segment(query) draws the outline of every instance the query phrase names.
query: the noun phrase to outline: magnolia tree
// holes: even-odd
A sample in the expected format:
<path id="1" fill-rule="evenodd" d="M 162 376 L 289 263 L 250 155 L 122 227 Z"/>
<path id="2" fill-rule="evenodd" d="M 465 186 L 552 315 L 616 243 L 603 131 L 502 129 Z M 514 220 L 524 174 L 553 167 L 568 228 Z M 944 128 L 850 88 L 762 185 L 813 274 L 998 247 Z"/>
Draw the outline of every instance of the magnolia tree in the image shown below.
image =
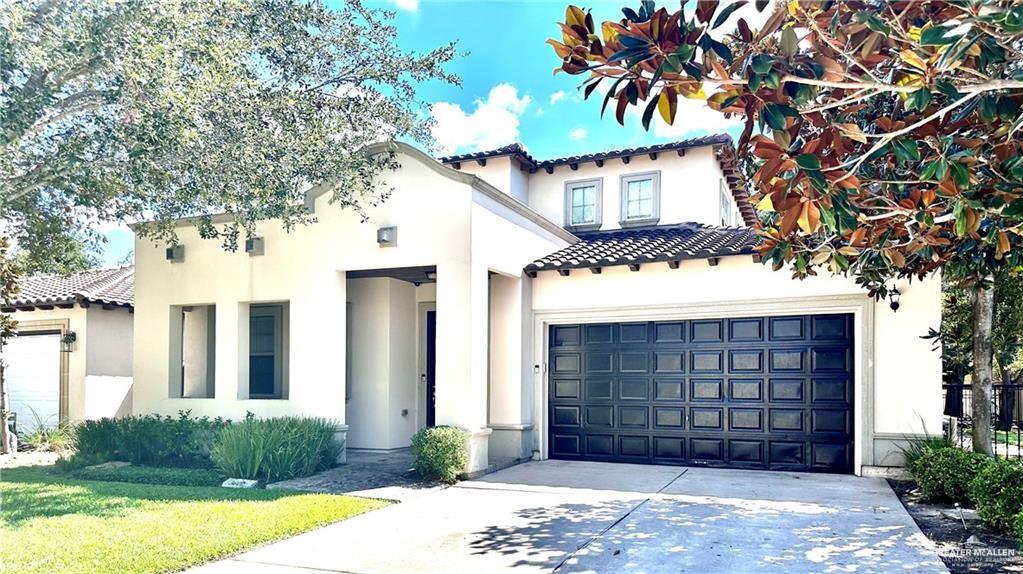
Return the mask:
<path id="1" fill-rule="evenodd" d="M 624 18 L 596 25 L 590 13 L 574 6 L 568 7 L 560 41 L 549 40 L 562 63 L 558 71 L 584 76 L 583 95 L 603 94 L 603 110 L 612 104 L 620 124 L 630 106 L 639 109 L 646 128 L 656 115 L 669 124 L 687 119 L 676 115 L 679 97 L 700 98 L 712 109 L 745 121 L 737 149 L 753 189 L 762 240 L 759 253 L 776 269 L 789 268 L 798 279 L 824 270 L 853 276 L 874 297 L 887 297 L 892 278 L 922 277 L 941 268 L 970 290 L 973 312 L 973 449 L 990 453 L 991 386 L 992 274 L 1001 269 L 1015 270 L 1023 264 L 1023 172 L 1020 105 L 1023 101 L 1023 4 L 1010 1 L 794 1 L 768 8 L 767 0 L 757 0 L 755 7 L 771 14 L 758 30 L 736 14 L 747 2 L 700 1 L 673 12 L 644 0 L 638 10 L 624 8 Z"/>

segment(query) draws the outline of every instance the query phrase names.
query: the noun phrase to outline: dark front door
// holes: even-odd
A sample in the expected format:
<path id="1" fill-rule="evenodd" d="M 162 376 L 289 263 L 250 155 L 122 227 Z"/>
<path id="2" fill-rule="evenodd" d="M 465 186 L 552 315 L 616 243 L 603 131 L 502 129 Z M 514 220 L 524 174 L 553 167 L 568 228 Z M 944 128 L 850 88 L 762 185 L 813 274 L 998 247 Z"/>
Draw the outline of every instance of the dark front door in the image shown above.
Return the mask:
<path id="1" fill-rule="evenodd" d="M 551 458 L 639 463 L 701 465 L 805 471 L 851 472 L 853 451 L 853 327 L 851 315 L 810 315 L 659 322 L 558 325 L 550 328 L 549 447 Z"/>
<path id="2" fill-rule="evenodd" d="M 436 425 L 435 391 L 436 359 L 436 311 L 431 310 L 426 312 L 426 333 L 427 337 L 426 344 L 426 425 L 431 427 Z"/>

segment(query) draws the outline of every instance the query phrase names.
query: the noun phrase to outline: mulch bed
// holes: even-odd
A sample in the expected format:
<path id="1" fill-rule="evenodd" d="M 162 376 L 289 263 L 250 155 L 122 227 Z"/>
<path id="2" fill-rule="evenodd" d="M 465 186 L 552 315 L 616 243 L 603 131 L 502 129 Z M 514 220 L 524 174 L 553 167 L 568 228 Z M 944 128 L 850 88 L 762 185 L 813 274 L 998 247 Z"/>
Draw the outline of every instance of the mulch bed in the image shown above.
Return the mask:
<path id="1" fill-rule="evenodd" d="M 980 522 L 971 510 L 964 510 L 965 522 L 957 517 L 959 513 L 953 505 L 927 502 L 922 500 L 913 481 L 889 480 L 890 485 L 921 530 L 935 545 L 939 555 L 953 574 L 977 573 L 990 574 L 1009 572 L 1023 572 L 1023 554 L 1013 536 L 989 529 Z"/>

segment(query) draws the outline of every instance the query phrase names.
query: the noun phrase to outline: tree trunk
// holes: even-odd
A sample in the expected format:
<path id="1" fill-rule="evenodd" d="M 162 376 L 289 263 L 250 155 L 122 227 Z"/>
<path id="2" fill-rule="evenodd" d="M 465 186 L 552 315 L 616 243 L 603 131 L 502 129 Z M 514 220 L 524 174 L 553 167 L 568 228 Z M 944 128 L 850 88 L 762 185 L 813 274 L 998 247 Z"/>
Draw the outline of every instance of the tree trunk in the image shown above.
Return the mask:
<path id="1" fill-rule="evenodd" d="M 977 285 L 972 292 L 973 322 L 973 360 L 971 409 L 973 422 L 971 435 L 973 451 L 993 456 L 992 441 L 992 382 L 993 376 L 992 353 L 992 341 L 994 298 L 994 288 L 984 289 Z"/>
<path id="2" fill-rule="evenodd" d="M 6 366 L 3 360 L 0 358 L 0 454 L 8 454 L 8 447 L 9 443 L 8 436 L 9 429 L 8 424 L 8 416 L 6 399 L 7 399 L 6 393 L 5 374 Z"/>

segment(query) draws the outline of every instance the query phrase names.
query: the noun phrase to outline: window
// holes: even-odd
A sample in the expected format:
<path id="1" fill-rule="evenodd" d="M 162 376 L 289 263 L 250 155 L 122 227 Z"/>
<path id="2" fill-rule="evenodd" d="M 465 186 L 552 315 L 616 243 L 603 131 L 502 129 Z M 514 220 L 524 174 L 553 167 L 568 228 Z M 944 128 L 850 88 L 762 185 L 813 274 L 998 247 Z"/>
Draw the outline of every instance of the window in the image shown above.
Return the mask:
<path id="1" fill-rule="evenodd" d="M 602 184 L 602 179 L 593 179 L 583 181 L 567 182 L 565 196 L 565 227 L 576 230 L 594 230 L 599 228 L 601 224 Z"/>
<path id="2" fill-rule="evenodd" d="M 623 226 L 632 225 L 655 224 L 659 219 L 660 177 L 659 171 L 649 173 L 625 175 L 621 178 L 621 222 Z"/>
<path id="3" fill-rule="evenodd" d="M 283 304 L 254 304 L 249 306 L 249 398 L 260 399 L 275 399 L 286 398 L 285 385 L 287 354 L 287 306 Z"/>
<path id="4" fill-rule="evenodd" d="M 216 335 L 216 305 L 171 306 L 170 398 L 214 398 Z"/>
<path id="5" fill-rule="evenodd" d="M 720 183 L 719 202 L 720 200 L 720 219 L 722 227 L 732 225 L 733 221 L 731 212 L 732 204 L 730 193 L 723 179 Z"/>

